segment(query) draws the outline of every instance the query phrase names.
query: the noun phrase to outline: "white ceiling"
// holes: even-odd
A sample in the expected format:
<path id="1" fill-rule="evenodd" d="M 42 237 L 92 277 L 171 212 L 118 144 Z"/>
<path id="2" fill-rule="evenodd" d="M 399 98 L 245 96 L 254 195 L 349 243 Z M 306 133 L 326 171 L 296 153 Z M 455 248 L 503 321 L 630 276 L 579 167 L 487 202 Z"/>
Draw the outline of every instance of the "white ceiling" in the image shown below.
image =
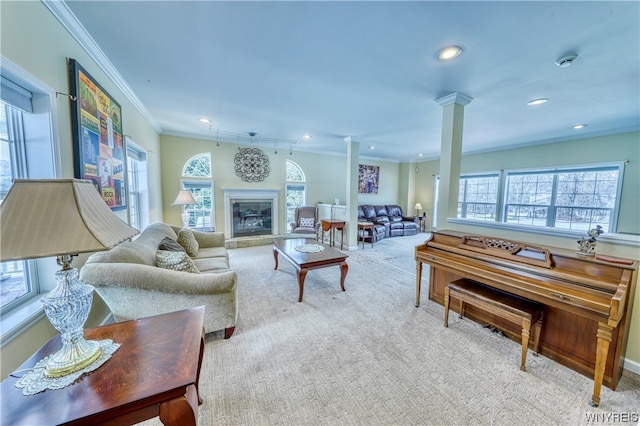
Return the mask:
<path id="1" fill-rule="evenodd" d="M 66 1 L 69 8 L 87 30 L 164 133 L 237 143 L 237 135 L 257 132 L 257 143 L 268 149 L 278 147 L 286 152 L 292 140 L 293 149 L 346 154 L 345 136 L 360 142 L 360 155 L 401 162 L 439 157 L 443 109 L 435 100 L 456 91 L 474 99 L 465 109 L 463 152 L 478 152 L 502 147 L 552 142 L 640 129 L 640 3 L 636 1 L 536 1 L 356 2 L 91 1 Z M 437 50 L 453 43 L 465 49 L 459 59 L 444 64 L 436 59 Z M 555 61 L 572 52 L 579 56 L 570 68 L 557 67 Z M 548 103 L 535 107 L 525 105 L 529 100 L 540 97 L 550 98 Z M 582 131 L 572 129 L 578 123 L 588 124 Z M 210 118 L 211 125 L 199 123 L 201 117 Z M 308 142 L 301 139 L 306 132 L 313 137 Z"/>

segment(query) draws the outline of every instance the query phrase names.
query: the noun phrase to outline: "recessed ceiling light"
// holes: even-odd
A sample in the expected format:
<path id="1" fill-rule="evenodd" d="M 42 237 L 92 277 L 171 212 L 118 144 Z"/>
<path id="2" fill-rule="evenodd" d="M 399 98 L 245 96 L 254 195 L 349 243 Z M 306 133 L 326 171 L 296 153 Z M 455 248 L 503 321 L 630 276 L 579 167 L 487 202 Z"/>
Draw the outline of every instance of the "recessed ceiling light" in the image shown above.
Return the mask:
<path id="1" fill-rule="evenodd" d="M 587 126 L 587 124 L 576 124 L 578 125 L 574 125 L 573 128 L 577 130 L 580 129 L 581 129 Z"/>
<path id="2" fill-rule="evenodd" d="M 375 150 L 375 147 L 373 146 L 369 146 L 368 149 L 371 150 Z"/>
<path id="3" fill-rule="evenodd" d="M 543 104 L 548 102 L 550 100 L 547 98 L 536 98 L 538 99 L 534 99 L 528 102 L 527 105 L 531 106 Z"/>
<path id="4" fill-rule="evenodd" d="M 462 48 L 458 46 L 451 46 L 441 49 L 437 54 L 438 58 L 442 61 L 449 61 L 454 59 L 458 57 L 462 52 Z"/>
<path id="5" fill-rule="evenodd" d="M 211 122 L 211 120 L 206 118 L 201 118 L 198 120 L 202 123 L 206 124 L 210 124 Z"/>
<path id="6" fill-rule="evenodd" d="M 312 139 L 311 138 L 311 136 L 309 134 L 305 134 L 301 137 L 306 140 Z"/>

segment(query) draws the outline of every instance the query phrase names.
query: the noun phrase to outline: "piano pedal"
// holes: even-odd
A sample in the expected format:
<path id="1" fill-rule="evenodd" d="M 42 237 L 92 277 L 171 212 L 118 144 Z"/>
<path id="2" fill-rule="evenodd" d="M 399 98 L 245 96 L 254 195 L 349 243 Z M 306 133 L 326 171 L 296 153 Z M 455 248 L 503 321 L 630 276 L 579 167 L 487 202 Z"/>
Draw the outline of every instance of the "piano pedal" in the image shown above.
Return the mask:
<path id="1" fill-rule="evenodd" d="M 488 324 L 485 324 L 481 327 L 486 328 L 490 328 L 491 326 L 491 325 L 487 323 Z"/>
<path id="2" fill-rule="evenodd" d="M 502 330 L 498 330 L 496 331 L 498 335 L 498 336 L 503 337 L 504 337 L 504 334 Z"/>

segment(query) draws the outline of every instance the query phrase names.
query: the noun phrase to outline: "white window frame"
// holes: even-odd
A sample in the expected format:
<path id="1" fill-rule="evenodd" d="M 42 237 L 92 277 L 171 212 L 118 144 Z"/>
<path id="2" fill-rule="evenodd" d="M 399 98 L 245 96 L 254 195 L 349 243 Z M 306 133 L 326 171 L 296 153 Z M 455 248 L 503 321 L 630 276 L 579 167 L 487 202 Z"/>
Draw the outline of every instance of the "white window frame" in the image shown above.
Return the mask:
<path id="1" fill-rule="evenodd" d="M 306 176 L 301 166 L 295 162 L 287 159 L 286 162 L 286 169 L 290 165 L 295 166 L 299 170 L 303 180 L 293 181 L 286 180 L 285 185 L 285 221 L 288 230 L 289 223 L 295 222 L 295 212 L 296 208 L 307 204 L 307 191 Z M 302 191 L 302 201 L 300 205 L 288 205 L 289 195 L 288 197 L 290 191 Z M 288 179 L 288 173 L 286 177 Z M 300 187 L 303 189 L 298 189 Z"/>
<path id="2" fill-rule="evenodd" d="M 61 160 L 59 143 L 58 118 L 57 114 L 58 102 L 71 102 L 64 94 L 59 100 L 55 90 L 28 73 L 6 58 L 0 56 L 0 74 L 32 94 L 33 113 L 26 117 L 27 125 L 26 135 L 27 139 L 25 148 L 27 159 L 27 174 L 23 177 L 34 178 L 57 178 L 61 176 Z M 8 343 L 22 332 L 44 316 L 44 310 L 40 298 L 43 292 L 51 290 L 55 285 L 53 278 L 55 272 L 59 269 L 54 258 L 46 258 L 29 261 L 32 287 L 39 291 L 10 310 L 3 310 L 1 317 L 1 333 L 0 340 L 2 346 Z"/>
<path id="3" fill-rule="evenodd" d="M 618 181 L 617 185 L 615 206 L 612 212 L 611 228 L 608 234 L 612 235 L 616 235 L 624 172 L 625 162 L 611 162 L 606 163 L 574 165 L 550 168 L 539 168 L 504 170 L 500 170 L 500 180 L 498 188 L 498 196 L 499 204 L 496 216 L 500 219 L 495 221 L 486 221 L 461 218 L 447 218 L 448 222 L 458 224 L 500 229 L 506 229 L 516 231 L 525 232 L 562 237 L 578 238 L 584 234 L 584 230 L 580 230 L 545 226 L 537 226 L 513 223 L 503 221 L 503 218 L 506 213 L 507 189 L 507 177 L 509 173 L 552 173 L 571 172 L 577 170 L 594 169 L 592 170 L 614 167 L 618 167 Z M 435 229 L 437 206 L 439 199 L 438 194 L 439 176 L 435 175 L 435 194 L 434 227 Z M 620 240 L 622 244 L 626 244 L 624 237 Z"/>
<path id="4" fill-rule="evenodd" d="M 131 226 L 139 230 L 146 228 L 150 224 L 149 207 L 149 192 L 148 187 L 147 156 L 146 151 L 134 143 L 129 136 L 125 136 L 127 162 L 128 184 L 128 194 L 130 203 L 129 208 L 129 222 Z"/>
<path id="5" fill-rule="evenodd" d="M 188 213 L 194 213 L 196 217 L 196 221 L 193 226 L 189 226 L 193 229 L 208 231 L 215 231 L 215 225 L 216 221 L 215 216 L 215 191 L 214 180 L 212 179 L 213 171 L 213 165 L 211 152 L 204 152 L 195 155 L 188 159 L 184 164 L 182 168 L 182 172 L 181 189 L 205 188 L 210 188 L 211 194 L 211 208 L 205 210 L 192 205 L 185 208 Z M 200 175 L 192 175 L 187 172 L 190 163 L 194 161 L 201 161 L 202 157 L 207 157 L 209 164 L 209 171 L 208 175 L 198 176 Z M 202 211 L 209 213 L 203 217 L 203 224 L 198 224 L 198 221 L 201 216 L 198 213 Z M 206 217 L 210 217 L 210 223 L 206 223 Z M 194 196 L 196 200 L 199 198 Z"/>

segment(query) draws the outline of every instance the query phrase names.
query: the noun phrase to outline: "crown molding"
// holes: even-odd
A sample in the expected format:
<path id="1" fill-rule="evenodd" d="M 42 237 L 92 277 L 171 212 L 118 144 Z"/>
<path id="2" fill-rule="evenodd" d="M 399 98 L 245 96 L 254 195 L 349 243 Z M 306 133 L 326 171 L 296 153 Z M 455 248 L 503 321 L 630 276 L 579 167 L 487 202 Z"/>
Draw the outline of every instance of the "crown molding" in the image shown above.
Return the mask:
<path id="1" fill-rule="evenodd" d="M 124 94 L 140 113 L 156 131 L 160 134 L 163 130 L 157 121 L 151 114 L 135 93 L 108 58 L 68 7 L 65 1 L 57 0 L 41 0 L 42 2 L 78 43 L 96 63 L 100 68 Z"/>

